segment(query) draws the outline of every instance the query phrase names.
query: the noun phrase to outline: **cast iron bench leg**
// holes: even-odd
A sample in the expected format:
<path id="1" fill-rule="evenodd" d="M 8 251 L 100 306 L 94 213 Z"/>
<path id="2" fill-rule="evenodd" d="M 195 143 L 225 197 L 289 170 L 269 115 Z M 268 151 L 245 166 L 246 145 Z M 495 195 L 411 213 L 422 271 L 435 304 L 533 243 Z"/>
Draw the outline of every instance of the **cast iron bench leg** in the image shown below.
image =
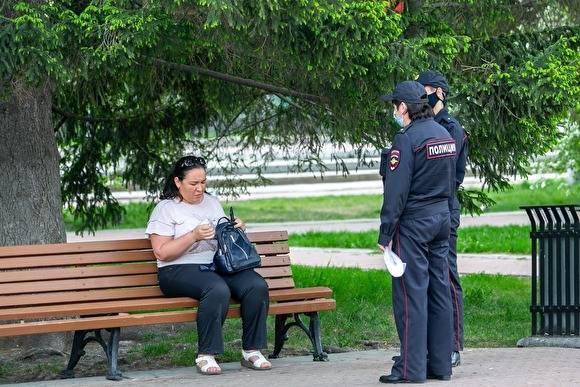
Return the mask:
<path id="1" fill-rule="evenodd" d="M 280 315 L 276 315 L 275 320 L 275 340 L 274 349 L 273 353 L 269 355 L 269 358 L 272 359 L 278 358 L 281 351 L 285 342 L 288 338 L 287 336 L 287 332 L 290 326 L 286 326 L 286 320 L 291 315 L 285 314 Z"/>
<path id="2" fill-rule="evenodd" d="M 122 374 L 118 368 L 118 352 L 119 348 L 120 328 L 111 328 L 113 329 L 108 329 L 110 333 L 109 340 L 107 347 L 105 350 L 107 355 L 107 374 L 106 378 L 109 380 L 122 380 Z"/>
<path id="3" fill-rule="evenodd" d="M 313 361 L 328 361 L 328 355 L 323 351 L 322 346 L 321 338 L 320 319 L 318 312 L 312 312 L 310 313 L 306 313 L 310 320 L 309 328 L 310 334 L 310 338 L 313 345 L 314 352 L 313 357 Z"/>
<path id="4" fill-rule="evenodd" d="M 118 352 L 119 346 L 120 328 L 112 328 L 106 330 L 109 331 L 109 339 L 107 344 L 102 337 L 100 330 L 95 330 L 93 336 L 85 337 L 90 331 L 75 331 L 69 361 L 66 369 L 61 372 L 61 378 L 75 378 L 74 370 L 79 360 L 85 353 L 84 348 L 90 341 L 98 342 L 103 349 L 107 358 L 107 374 L 106 378 L 110 380 L 122 380 L 122 375 L 118 368 Z"/>
<path id="5" fill-rule="evenodd" d="M 85 338 L 86 334 L 90 331 L 75 331 L 70 355 L 68 364 L 66 368 L 61 373 L 61 378 L 75 378 L 74 369 L 80 359 L 85 353 L 84 348 L 88 342 Z"/>
<path id="6" fill-rule="evenodd" d="M 293 326 L 296 326 L 306 333 L 313 346 L 313 361 L 328 361 L 328 356 L 322 349 L 320 324 L 320 320 L 318 312 L 303 313 L 310 318 L 310 323 L 308 329 L 300 318 L 300 314 L 296 313 L 293 315 L 295 320 L 286 324 L 286 319 L 291 316 L 287 314 L 276 316 L 275 327 L 275 343 L 273 353 L 268 357 L 273 359 L 278 358 L 285 341 L 288 339 L 287 334 L 288 330 Z"/>

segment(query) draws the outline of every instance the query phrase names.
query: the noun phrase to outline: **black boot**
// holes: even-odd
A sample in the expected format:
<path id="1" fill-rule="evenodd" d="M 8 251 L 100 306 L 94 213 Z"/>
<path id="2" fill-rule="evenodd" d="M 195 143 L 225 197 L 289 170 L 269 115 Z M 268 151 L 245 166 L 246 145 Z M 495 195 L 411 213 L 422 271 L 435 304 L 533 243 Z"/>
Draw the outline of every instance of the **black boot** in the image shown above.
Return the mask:
<path id="1" fill-rule="evenodd" d="M 393 384 L 414 383 L 423 383 L 423 381 L 416 381 L 402 378 L 402 377 L 394 375 L 382 375 L 378 380 L 382 383 Z"/>
<path id="2" fill-rule="evenodd" d="M 438 375 L 430 373 L 427 374 L 427 379 L 431 379 L 444 381 L 448 381 L 451 379 L 451 375 Z"/>

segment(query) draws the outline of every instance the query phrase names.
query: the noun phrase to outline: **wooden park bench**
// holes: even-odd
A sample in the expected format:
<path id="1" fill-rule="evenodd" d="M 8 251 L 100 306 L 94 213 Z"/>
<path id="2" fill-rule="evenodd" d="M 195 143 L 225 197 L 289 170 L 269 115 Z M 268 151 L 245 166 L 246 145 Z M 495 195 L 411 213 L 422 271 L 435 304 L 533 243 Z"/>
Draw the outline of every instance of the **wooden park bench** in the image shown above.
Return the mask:
<path id="1" fill-rule="evenodd" d="M 63 371 L 62 377 L 74 377 L 74 368 L 84 353 L 84 346 L 91 341 L 99 342 L 107 357 L 107 379 L 118 380 L 122 377 L 117 365 L 120 331 L 122 327 L 189 322 L 196 320 L 198 301 L 187 297 L 164 297 L 158 285 L 156 262 L 148 239 L 0 247 L 0 336 L 12 336 L 75 331 L 68 367 Z M 257 250 L 262 257 L 262 268 L 256 269 L 266 280 L 269 287 L 270 306 L 269 315 L 275 315 L 275 343 L 271 358 L 278 358 L 290 327 L 297 326 L 307 334 L 313 345 L 314 360 L 327 360 L 327 355 L 322 351 L 319 312 L 336 308 L 331 289 L 324 287 L 296 288 L 292 275 L 286 231 L 248 233 L 250 240 L 256 244 Z M 239 306 L 232 299 L 228 317 L 232 318 L 241 316 Z M 308 328 L 300 319 L 301 314 L 309 317 Z M 109 331 L 108 340 L 103 339 L 102 330 Z M 295 320 L 287 323 L 288 317 Z"/>

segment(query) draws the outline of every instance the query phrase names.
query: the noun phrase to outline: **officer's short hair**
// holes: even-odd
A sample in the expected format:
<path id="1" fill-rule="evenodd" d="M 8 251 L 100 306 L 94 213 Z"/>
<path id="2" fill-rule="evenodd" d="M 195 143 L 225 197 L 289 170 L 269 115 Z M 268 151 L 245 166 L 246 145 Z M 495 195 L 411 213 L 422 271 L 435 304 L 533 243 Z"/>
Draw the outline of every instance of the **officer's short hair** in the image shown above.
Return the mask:
<path id="1" fill-rule="evenodd" d="M 435 117 L 432 108 L 426 103 L 409 103 L 405 102 L 409 116 L 410 120 L 413 121 L 418 119 Z M 392 100 L 393 104 L 398 108 L 402 102 L 400 101 Z"/>

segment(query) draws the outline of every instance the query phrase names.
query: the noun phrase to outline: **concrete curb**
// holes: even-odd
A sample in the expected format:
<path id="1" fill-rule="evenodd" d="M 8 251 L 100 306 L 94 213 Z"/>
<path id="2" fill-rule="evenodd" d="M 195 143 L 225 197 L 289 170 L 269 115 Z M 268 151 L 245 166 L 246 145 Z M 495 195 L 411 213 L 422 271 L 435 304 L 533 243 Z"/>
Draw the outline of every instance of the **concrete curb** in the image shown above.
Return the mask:
<path id="1" fill-rule="evenodd" d="M 573 348 L 580 349 L 580 337 L 546 336 L 532 336 L 520 339 L 517 343 L 517 347 L 546 347 L 569 348 Z"/>

